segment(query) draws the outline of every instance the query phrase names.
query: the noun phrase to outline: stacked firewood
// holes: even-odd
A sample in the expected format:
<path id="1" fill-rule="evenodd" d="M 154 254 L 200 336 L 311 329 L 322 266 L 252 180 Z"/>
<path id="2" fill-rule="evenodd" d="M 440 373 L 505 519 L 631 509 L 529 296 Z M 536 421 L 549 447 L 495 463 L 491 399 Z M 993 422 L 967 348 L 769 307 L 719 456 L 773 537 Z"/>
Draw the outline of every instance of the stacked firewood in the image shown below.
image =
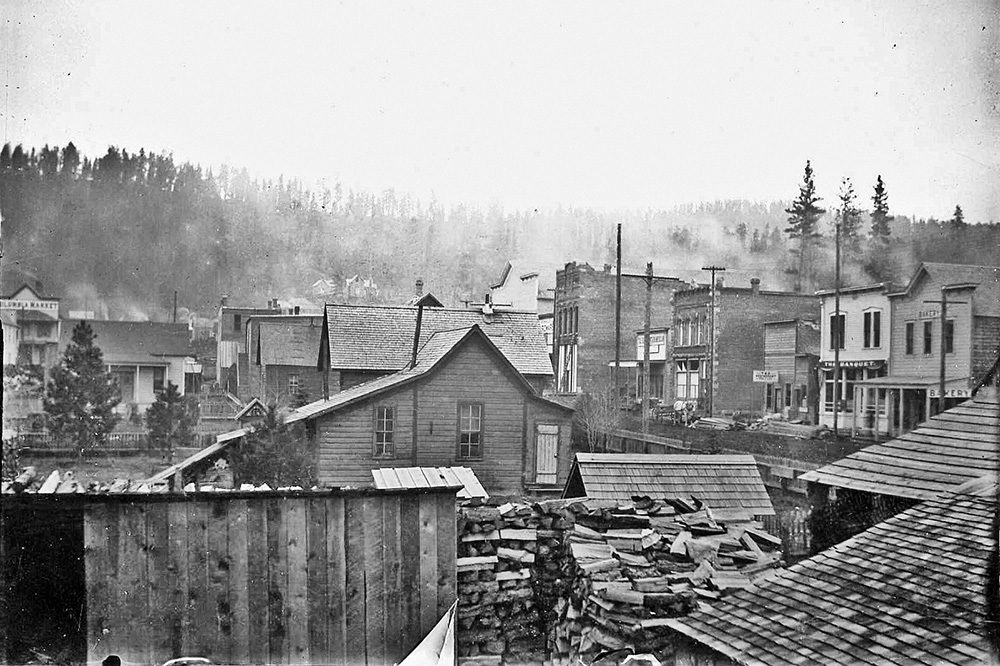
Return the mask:
<path id="1" fill-rule="evenodd" d="M 639 500 L 633 502 L 575 499 L 534 503 L 510 503 L 497 507 L 462 507 L 458 523 L 458 650 L 464 664 L 575 663 L 578 657 L 586 663 L 598 653 L 623 647 L 668 658 L 673 650 L 667 620 L 684 614 L 733 590 L 751 586 L 753 577 L 778 565 L 780 541 L 747 522 L 725 525 L 715 519 L 710 509 L 695 502 Z"/>
<path id="2" fill-rule="evenodd" d="M 750 587 L 758 574 L 774 569 L 780 562 L 780 541 L 744 522 L 727 526 L 714 519 L 710 508 L 682 500 L 656 501 L 645 499 L 608 508 L 588 504 L 576 505 L 574 528 L 567 533 L 563 552 L 565 569 L 574 584 L 559 606 L 559 618 L 552 627 L 550 654 L 552 663 L 568 663 L 582 657 L 585 663 L 597 653 L 624 648 L 655 655 L 662 661 L 670 661 L 673 651 L 672 631 L 666 630 L 670 619 L 679 617 L 734 590 Z"/>

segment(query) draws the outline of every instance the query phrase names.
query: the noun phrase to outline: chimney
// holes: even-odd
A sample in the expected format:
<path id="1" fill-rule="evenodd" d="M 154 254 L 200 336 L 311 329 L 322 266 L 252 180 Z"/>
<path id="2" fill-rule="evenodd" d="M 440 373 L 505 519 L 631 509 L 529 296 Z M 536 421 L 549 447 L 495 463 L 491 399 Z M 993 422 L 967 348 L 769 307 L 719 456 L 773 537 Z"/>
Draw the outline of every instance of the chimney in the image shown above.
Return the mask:
<path id="1" fill-rule="evenodd" d="M 603 270 L 606 274 L 611 272 L 612 264 L 606 262 L 603 266 Z"/>
<path id="2" fill-rule="evenodd" d="M 228 295 L 223 294 L 221 298 L 221 306 L 226 308 L 228 300 Z"/>
<path id="3" fill-rule="evenodd" d="M 716 284 L 716 289 L 722 289 L 724 286 L 724 279 L 721 275 L 717 277 Z"/>
<path id="4" fill-rule="evenodd" d="M 300 313 L 300 306 L 296 305 L 295 307 L 294 305 L 294 313 L 295 315 L 299 315 Z"/>
<path id="5" fill-rule="evenodd" d="M 758 294 L 760 289 L 760 279 L 756 277 L 750 279 L 751 290 L 753 294 Z"/>
<path id="6" fill-rule="evenodd" d="M 419 345 L 422 321 L 423 304 L 421 302 L 418 306 L 414 336 L 413 346 L 410 367 L 412 368 L 416 366 Z"/>
<path id="7" fill-rule="evenodd" d="M 423 295 L 424 282 L 422 278 L 418 277 L 415 283 L 415 297 L 419 297 Z"/>

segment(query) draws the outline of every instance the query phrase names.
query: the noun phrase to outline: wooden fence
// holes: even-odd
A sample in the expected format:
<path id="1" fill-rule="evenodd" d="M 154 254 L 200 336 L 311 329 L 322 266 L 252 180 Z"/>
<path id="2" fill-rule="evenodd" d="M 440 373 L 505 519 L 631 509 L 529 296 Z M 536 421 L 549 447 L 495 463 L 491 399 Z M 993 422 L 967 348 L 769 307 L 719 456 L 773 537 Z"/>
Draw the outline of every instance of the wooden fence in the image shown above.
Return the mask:
<path id="1" fill-rule="evenodd" d="M 167 496 L 90 498 L 84 513 L 88 661 L 92 663 L 116 653 L 128 664 L 156 664 L 178 656 L 205 656 L 220 664 L 393 664 L 404 658 L 455 600 L 456 515 L 454 489 L 445 491 L 354 491 L 279 493 L 246 493 L 187 497 Z"/>

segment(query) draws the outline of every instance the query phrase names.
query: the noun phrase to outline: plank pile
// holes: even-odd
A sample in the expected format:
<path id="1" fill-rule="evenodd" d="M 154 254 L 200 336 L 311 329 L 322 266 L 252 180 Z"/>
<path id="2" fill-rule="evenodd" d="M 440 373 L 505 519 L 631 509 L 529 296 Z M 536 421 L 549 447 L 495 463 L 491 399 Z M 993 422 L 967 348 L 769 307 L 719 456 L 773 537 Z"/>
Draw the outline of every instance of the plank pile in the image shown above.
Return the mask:
<path id="1" fill-rule="evenodd" d="M 778 566 L 780 541 L 747 522 L 725 525 L 715 520 L 709 508 L 692 502 L 639 500 L 633 502 L 575 499 L 461 508 L 458 523 L 458 649 L 461 662 L 468 666 L 548 662 L 552 664 L 575 663 L 581 656 L 586 664 L 598 652 L 624 647 L 668 658 L 672 652 L 670 632 L 664 630 L 665 619 L 682 615 L 698 606 L 750 585 L 755 577 Z"/>

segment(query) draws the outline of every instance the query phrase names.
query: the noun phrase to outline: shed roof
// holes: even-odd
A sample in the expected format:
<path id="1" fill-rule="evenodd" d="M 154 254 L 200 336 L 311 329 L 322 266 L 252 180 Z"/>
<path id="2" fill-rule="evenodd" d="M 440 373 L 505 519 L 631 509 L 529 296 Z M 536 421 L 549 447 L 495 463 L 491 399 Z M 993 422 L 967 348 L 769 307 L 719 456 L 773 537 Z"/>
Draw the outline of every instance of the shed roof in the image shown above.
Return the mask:
<path id="1" fill-rule="evenodd" d="M 322 328 L 322 318 L 317 316 L 294 315 L 290 316 L 268 316 L 254 317 L 252 321 L 259 327 L 257 342 L 260 354 L 260 363 L 264 365 L 275 365 L 315 367 L 316 353 L 320 343 Z"/>
<path id="2" fill-rule="evenodd" d="M 982 630 L 986 606 L 983 582 L 993 541 L 991 533 L 995 479 L 968 493 L 955 493 L 928 500 L 846 541 L 785 570 L 751 590 L 743 590 L 706 610 L 668 622 L 671 628 L 746 666 L 775 666 L 820 663 L 847 666 L 878 664 L 976 664 L 988 662 L 988 648 Z"/>
<path id="3" fill-rule="evenodd" d="M 411 353 L 418 309 L 410 307 L 396 307 L 328 304 L 325 311 L 329 360 L 332 368 L 385 371 L 397 371 L 407 366 Z M 478 325 L 518 371 L 525 375 L 552 376 L 553 372 L 545 339 L 536 313 L 498 312 L 486 317 L 481 311 L 440 308 L 425 308 L 422 315 L 421 338 L 437 331 L 458 329 Z"/>
<path id="4" fill-rule="evenodd" d="M 187 324 L 147 322 L 86 320 L 95 334 L 95 345 L 101 349 L 105 364 L 120 364 L 149 363 L 154 362 L 157 357 L 183 357 L 192 355 Z M 59 348 L 63 350 L 71 343 L 74 328 L 83 320 L 65 320 L 61 329 Z"/>
<path id="5" fill-rule="evenodd" d="M 463 499 L 477 498 L 488 499 L 489 495 L 483 487 L 472 469 L 465 467 L 404 467 L 400 468 L 381 468 L 372 470 L 375 487 L 381 489 L 410 489 L 442 486 L 463 487 L 456 495 Z"/>
<path id="6" fill-rule="evenodd" d="M 803 480 L 826 485 L 914 499 L 927 499 L 956 488 L 963 483 L 980 476 L 984 469 L 994 469 L 1000 457 L 1000 411 L 996 388 L 984 388 L 972 399 L 933 417 L 914 430 L 884 443 L 874 444 L 835 462 L 800 476 Z"/>
<path id="7" fill-rule="evenodd" d="M 741 510 L 751 515 L 774 515 L 774 510 L 752 455 L 675 455 L 578 453 L 563 496 L 571 496 L 578 484 L 582 484 L 585 496 L 600 499 L 626 500 L 638 496 L 657 498 L 695 498 L 706 503 L 715 511 Z"/>

